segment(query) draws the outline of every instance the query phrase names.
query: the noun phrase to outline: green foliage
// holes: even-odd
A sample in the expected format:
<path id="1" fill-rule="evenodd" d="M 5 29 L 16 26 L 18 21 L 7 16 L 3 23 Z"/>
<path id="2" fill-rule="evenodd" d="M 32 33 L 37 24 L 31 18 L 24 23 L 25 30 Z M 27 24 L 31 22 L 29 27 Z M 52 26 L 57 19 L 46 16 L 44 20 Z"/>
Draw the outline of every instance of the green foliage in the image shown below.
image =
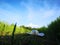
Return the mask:
<path id="1" fill-rule="evenodd" d="M 36 40 L 34 39 L 35 37 L 32 36 L 31 37 L 29 35 L 27 36 L 27 35 L 23 35 L 21 36 L 21 34 L 26 34 L 27 32 L 30 32 L 31 30 L 38 30 L 39 32 L 42 32 L 45 33 L 45 36 L 42 39 L 47 39 L 47 42 L 51 41 L 50 42 L 54 42 L 55 41 L 55 43 L 59 43 L 57 44 L 58 45 L 60 44 L 60 17 L 57 18 L 55 21 L 51 22 L 51 24 L 48 25 L 48 27 L 43 26 L 43 27 L 40 27 L 40 28 L 25 27 L 23 24 L 22 26 L 16 26 L 16 24 L 14 25 L 14 24 L 9 25 L 8 23 L 5 23 L 5 22 L 0 22 L 0 36 L 6 36 L 9 35 L 12 36 L 12 41 L 14 39 L 16 41 L 16 43 L 20 44 L 19 43 L 23 43 L 24 42 L 24 40 L 27 41 L 28 43 L 33 44 L 35 45 L 36 44 L 37 45 L 38 44 L 38 42 L 36 43 Z M 39 41 L 39 37 L 37 41 Z M 42 44 L 41 45 L 44 45 L 41 41 Z M 17 35 L 18 33 L 19 35 Z M 20 40 L 22 40 L 22 42 Z M 15 34 L 15 36 L 14 35 Z M 21 39 L 19 40 L 19 39 Z M 14 29 L 14 30 L 13 30 Z M 17 36 L 16 35 L 17 35 Z M 19 37 L 20 36 L 20 37 Z M 14 37 L 15 37 L 15 38 Z M 18 37 L 18 38 L 17 38 Z M 36 37 L 37 38 L 37 37 Z M 24 38 L 24 39 L 23 39 Z M 15 39 L 16 39 L 16 40 Z M 28 39 L 28 40 L 27 39 Z M 42 40 L 41 40 L 42 41 Z M 44 41 L 44 40 L 43 41 Z M 19 41 L 20 41 L 20 42 Z"/>
<path id="2" fill-rule="evenodd" d="M 40 32 L 44 32 L 47 31 L 47 27 L 43 26 L 44 27 L 38 28 L 39 33 Z"/>
<path id="3" fill-rule="evenodd" d="M 49 32 L 52 33 L 53 33 L 57 36 L 60 32 L 60 17 L 58 18 L 56 19 L 58 20 L 53 21 L 48 27 Z"/>
<path id="4" fill-rule="evenodd" d="M 5 36 L 6 35 L 12 35 L 13 27 L 14 29 L 14 24 L 9 25 L 8 23 L 0 22 L 0 36 L 3 32 Z M 21 27 L 17 26 L 16 29 L 15 34 L 25 33 L 30 32 L 30 28 L 29 27 L 25 27 L 24 25 L 20 26 Z"/>
<path id="5" fill-rule="evenodd" d="M 52 24 L 48 25 L 48 36 L 50 40 L 58 41 L 56 42 L 59 43 L 60 43 L 59 40 L 60 42 L 60 34 L 59 36 L 60 32 L 60 17 L 59 17 L 54 21 L 50 23 Z M 60 44 L 58 44 L 58 45 L 59 45 Z"/>

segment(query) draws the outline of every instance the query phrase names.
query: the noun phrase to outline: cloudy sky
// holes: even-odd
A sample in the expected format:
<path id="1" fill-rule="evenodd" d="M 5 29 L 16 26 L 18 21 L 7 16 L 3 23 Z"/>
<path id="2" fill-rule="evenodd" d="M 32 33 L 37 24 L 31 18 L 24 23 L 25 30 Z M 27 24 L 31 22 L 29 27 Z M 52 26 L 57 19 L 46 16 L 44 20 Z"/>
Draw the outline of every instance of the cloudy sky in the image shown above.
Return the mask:
<path id="1" fill-rule="evenodd" d="M 60 16 L 60 0 L 0 0 L 0 21 L 4 21 L 9 23 L 9 24 L 18 22 L 17 23 L 17 25 L 22 25 L 34 27 L 38 27 L 47 26 L 50 22 L 54 20 L 58 17 Z"/>

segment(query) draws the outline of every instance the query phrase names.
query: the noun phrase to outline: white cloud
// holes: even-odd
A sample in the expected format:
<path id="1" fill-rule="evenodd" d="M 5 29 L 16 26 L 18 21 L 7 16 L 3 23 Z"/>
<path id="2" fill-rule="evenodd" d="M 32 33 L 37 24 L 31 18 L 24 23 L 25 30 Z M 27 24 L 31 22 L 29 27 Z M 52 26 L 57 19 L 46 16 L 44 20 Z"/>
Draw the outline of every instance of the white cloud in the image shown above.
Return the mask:
<path id="1" fill-rule="evenodd" d="M 35 11 L 34 13 L 33 6 L 31 6 L 31 4 L 32 0 L 27 4 L 24 2 L 19 3 L 21 4 L 21 5 L 26 7 L 27 11 L 27 16 L 28 20 L 30 20 L 31 21 L 34 17 Z M 29 5 L 29 3 L 30 3 L 30 4 Z"/>
<path id="2" fill-rule="evenodd" d="M 16 21 L 19 25 L 19 23 L 22 19 L 22 17 L 20 13 L 20 12 L 10 5 L 6 3 L 2 4 L 2 5 L 0 9 L 0 16 L 2 16 L 2 18 L 0 18 L 0 19 L 9 23 L 16 23 Z M 4 8 L 3 9 L 3 7 L 4 7 Z M 5 10 L 5 8 L 6 8 L 6 9 Z"/>
<path id="3" fill-rule="evenodd" d="M 54 10 L 45 10 L 43 13 L 43 18 L 47 18 L 52 16 L 55 15 L 56 11 Z"/>
<path id="4" fill-rule="evenodd" d="M 27 23 L 29 21 L 29 22 L 34 22 L 27 25 L 27 26 L 31 26 L 31 27 L 39 27 L 38 25 L 36 25 L 34 23 L 42 22 L 46 24 L 45 22 L 42 21 L 40 21 L 44 19 L 48 19 L 49 17 L 52 17 L 52 16 L 59 15 L 60 14 L 60 9 L 58 8 L 58 11 L 56 7 L 53 7 L 52 9 L 46 2 L 44 3 L 44 7 L 39 7 L 39 5 L 37 7 L 34 7 L 35 4 L 35 2 L 33 6 L 32 0 L 29 3 L 27 3 L 23 1 L 23 2 L 20 3 L 20 5 L 24 7 L 25 6 L 27 10 L 26 11 L 28 12 L 25 15 L 28 15 L 26 17 L 23 17 L 24 19 L 27 20 Z M 8 19 L 6 21 L 9 21 L 9 22 L 18 22 L 19 23 L 22 20 L 22 16 L 19 10 L 19 11 L 12 6 L 6 3 L 4 3 L 2 4 L 2 7 L 6 8 L 6 10 L 2 8 L 0 8 L 0 15 L 2 15 L 7 17 L 4 17 L 5 19 Z M 42 23 L 41 25 L 43 25 Z M 34 8 L 36 8 L 34 9 Z M 37 9 L 37 8 L 39 8 Z M 37 0 L 36 0 L 37 1 Z M 37 4 L 36 4 L 37 5 Z M 50 9 L 51 8 L 51 9 Z M 55 8 L 55 9 L 54 9 Z M 23 13 L 23 12 L 22 12 Z M 27 18 L 26 17 L 27 17 Z M 26 18 L 26 19 L 25 18 Z M 23 20 L 24 21 L 24 20 Z M 47 22 L 47 21 L 46 21 Z M 26 23 L 26 22 L 25 22 Z"/>
<path id="5" fill-rule="evenodd" d="M 59 13 L 60 15 L 59 11 L 60 13 L 60 10 L 53 9 L 49 9 L 51 10 L 48 10 L 44 12 L 43 13 L 43 18 L 47 18 L 52 17 L 57 15 L 57 17 Z"/>
<path id="6" fill-rule="evenodd" d="M 39 20 L 39 18 L 42 19 L 46 19 L 44 18 L 48 19 L 46 18 L 51 17 L 55 15 L 56 15 L 57 11 L 56 9 L 60 9 L 57 7 L 56 8 L 54 4 L 54 7 L 50 7 L 48 3 L 45 1 L 44 1 L 43 5 L 44 3 L 44 7 L 40 7 L 38 11 L 36 7 L 36 10 L 34 10 L 34 5 L 33 4 L 35 3 L 32 3 L 32 0 L 28 3 L 22 2 L 21 1 L 21 5 L 25 6 L 26 7 L 28 12 L 27 13 L 27 17 L 29 21 L 30 21 L 34 20 L 38 18 Z M 32 7 L 32 5 L 33 5 L 33 6 Z"/>
<path id="7" fill-rule="evenodd" d="M 2 18 L 0 18 L 0 19 L 9 23 L 17 23 L 15 22 L 19 23 L 19 20 L 20 22 L 22 17 L 18 15 L 20 14 L 10 12 L 6 10 L 0 9 L 0 16 L 2 16 Z"/>
<path id="8" fill-rule="evenodd" d="M 34 28 L 38 28 L 39 26 L 32 23 L 30 23 L 27 25 L 26 26 Z"/>
<path id="9" fill-rule="evenodd" d="M 30 21 L 34 18 L 34 11 L 30 8 L 28 8 L 28 16 L 27 16 Z"/>
<path id="10" fill-rule="evenodd" d="M 55 7 L 55 5 L 51 7 L 50 5 L 46 2 L 45 1 L 43 3 L 44 6 L 42 7 L 37 6 L 37 7 L 34 7 L 34 5 L 36 6 L 38 4 L 32 3 L 32 0 L 29 3 L 26 3 L 26 2 L 21 2 L 21 5 L 25 6 L 27 9 L 28 12 L 27 12 L 27 18 L 29 22 L 33 22 L 33 23 L 30 23 L 27 26 L 31 26 L 31 27 L 40 27 L 38 25 L 35 25 L 34 23 L 37 23 L 40 22 L 40 24 L 39 24 L 40 26 L 45 26 L 50 23 L 49 23 L 52 20 L 51 17 L 55 16 L 55 15 L 59 15 L 60 13 L 59 13 L 60 12 L 60 9 L 58 7 Z M 37 0 L 36 1 L 37 1 Z M 31 4 L 30 3 L 31 3 Z M 34 5 L 33 4 L 34 4 Z M 58 10 L 57 10 L 58 9 Z M 59 11 L 58 10 L 59 10 Z M 44 20 L 44 21 L 43 21 Z M 42 23 L 41 23 L 42 22 Z"/>

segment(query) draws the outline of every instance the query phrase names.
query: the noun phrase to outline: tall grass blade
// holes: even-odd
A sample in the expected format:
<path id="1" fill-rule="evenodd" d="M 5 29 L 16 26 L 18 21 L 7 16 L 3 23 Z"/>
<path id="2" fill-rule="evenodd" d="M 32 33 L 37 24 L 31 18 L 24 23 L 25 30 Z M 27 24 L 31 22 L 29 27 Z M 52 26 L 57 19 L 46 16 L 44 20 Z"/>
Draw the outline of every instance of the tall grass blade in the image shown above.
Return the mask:
<path id="1" fill-rule="evenodd" d="M 12 34 L 11 45 L 13 45 L 14 38 L 14 34 L 16 30 L 16 26 L 17 22 L 14 26 L 14 28 Z"/>

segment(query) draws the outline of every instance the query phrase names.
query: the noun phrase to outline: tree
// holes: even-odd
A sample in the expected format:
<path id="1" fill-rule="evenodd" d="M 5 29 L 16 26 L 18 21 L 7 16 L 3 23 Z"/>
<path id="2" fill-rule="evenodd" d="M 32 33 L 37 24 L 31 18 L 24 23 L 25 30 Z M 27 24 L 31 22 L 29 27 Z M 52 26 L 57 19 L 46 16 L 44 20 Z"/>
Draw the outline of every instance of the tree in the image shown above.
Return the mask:
<path id="1" fill-rule="evenodd" d="M 49 39 L 55 41 L 59 44 L 60 38 L 60 34 L 59 36 L 60 32 L 60 17 L 59 17 L 54 21 L 50 23 L 52 24 L 48 25 L 48 33 Z"/>
<path id="2" fill-rule="evenodd" d="M 43 26 L 43 27 L 36 29 L 40 32 L 42 32 L 46 33 L 47 29 L 47 27 Z"/>

